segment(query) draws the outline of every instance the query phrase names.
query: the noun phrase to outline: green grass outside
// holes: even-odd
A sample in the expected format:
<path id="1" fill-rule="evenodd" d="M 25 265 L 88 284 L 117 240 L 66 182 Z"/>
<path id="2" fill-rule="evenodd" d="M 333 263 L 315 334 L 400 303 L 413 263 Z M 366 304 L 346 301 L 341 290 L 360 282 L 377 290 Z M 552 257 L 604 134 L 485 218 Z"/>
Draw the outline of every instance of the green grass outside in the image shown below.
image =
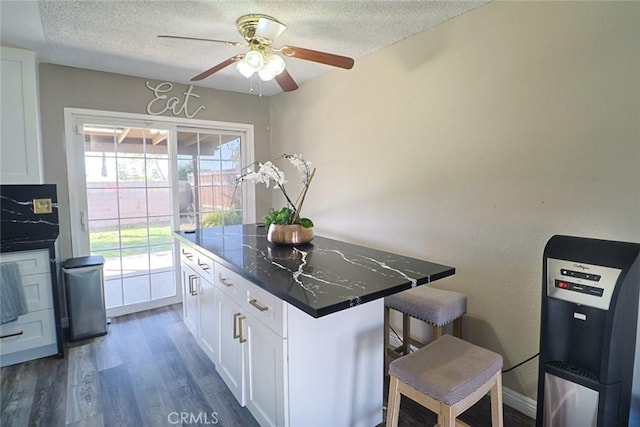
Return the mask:
<path id="1" fill-rule="evenodd" d="M 152 245 L 155 247 L 150 248 L 152 252 L 164 251 L 171 250 L 172 242 L 172 231 L 170 226 L 152 226 L 147 229 L 147 227 L 129 228 L 94 231 L 90 232 L 90 245 L 92 253 L 99 251 L 101 255 L 107 258 L 134 255 L 145 253 L 148 251 L 147 245 Z M 121 251 L 117 249 L 119 242 L 122 249 Z"/>

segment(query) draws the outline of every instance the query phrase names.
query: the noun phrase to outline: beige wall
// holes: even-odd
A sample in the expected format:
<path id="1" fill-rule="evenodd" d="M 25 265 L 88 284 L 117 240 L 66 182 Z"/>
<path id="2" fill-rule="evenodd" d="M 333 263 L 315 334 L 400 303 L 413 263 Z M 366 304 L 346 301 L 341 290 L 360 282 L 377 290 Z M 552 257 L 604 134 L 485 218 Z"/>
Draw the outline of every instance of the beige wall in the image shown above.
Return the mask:
<path id="1" fill-rule="evenodd" d="M 542 252 L 546 241 L 555 233 L 640 242 L 640 7 L 640 3 L 582 2 L 494 2 L 356 62 L 353 71 L 334 70 L 302 86 L 297 92 L 271 97 L 272 157 L 285 152 L 301 153 L 318 168 L 303 212 L 314 220 L 317 233 L 454 266 L 458 274 L 437 283 L 438 287 L 461 291 L 469 296 L 469 312 L 464 324 L 464 338 L 504 354 L 506 368 L 538 352 Z M 535 399 L 537 362 L 532 362 L 504 376 L 505 386 Z"/>
<path id="2" fill-rule="evenodd" d="M 48 64 L 39 64 L 39 84 L 45 178 L 46 182 L 57 184 L 60 213 L 60 230 L 61 256 L 65 259 L 71 256 L 69 204 L 65 150 L 64 119 L 64 108 L 68 107 L 142 114 L 147 114 L 146 109 L 147 103 L 153 98 L 153 94 L 145 85 L 146 79 Z M 269 102 L 267 98 L 195 87 L 193 93 L 200 95 L 199 99 L 192 98 L 190 105 L 192 114 L 196 106 L 202 105 L 206 108 L 196 115 L 196 119 L 229 122 L 254 124 L 254 139 L 256 158 L 269 157 Z M 269 192 L 258 190 L 257 206 L 261 211 L 269 206 Z M 180 92 L 187 89 L 187 85 L 175 84 L 170 96 L 178 96 Z M 160 104 L 154 104 L 155 112 L 159 109 Z M 173 117 L 172 113 L 168 112 L 163 115 Z"/>

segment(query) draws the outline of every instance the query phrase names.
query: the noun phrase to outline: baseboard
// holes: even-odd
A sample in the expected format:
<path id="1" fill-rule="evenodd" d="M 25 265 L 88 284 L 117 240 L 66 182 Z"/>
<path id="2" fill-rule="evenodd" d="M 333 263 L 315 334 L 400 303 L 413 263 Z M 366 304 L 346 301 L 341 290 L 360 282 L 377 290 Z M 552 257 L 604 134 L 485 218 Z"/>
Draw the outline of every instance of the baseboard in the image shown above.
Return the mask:
<path id="1" fill-rule="evenodd" d="M 536 419 L 537 403 L 536 401 L 515 391 L 503 386 L 503 401 L 504 405 L 508 406 L 522 413 L 530 418 L 534 420 Z"/>
<path id="2" fill-rule="evenodd" d="M 503 386 L 503 404 L 520 412 L 534 420 L 536 419 L 537 403 L 536 401 L 515 391 Z M 389 342 L 392 347 L 399 347 L 402 343 L 400 339 L 392 334 L 389 338 Z M 411 351 L 415 351 L 418 349 L 411 345 Z"/>

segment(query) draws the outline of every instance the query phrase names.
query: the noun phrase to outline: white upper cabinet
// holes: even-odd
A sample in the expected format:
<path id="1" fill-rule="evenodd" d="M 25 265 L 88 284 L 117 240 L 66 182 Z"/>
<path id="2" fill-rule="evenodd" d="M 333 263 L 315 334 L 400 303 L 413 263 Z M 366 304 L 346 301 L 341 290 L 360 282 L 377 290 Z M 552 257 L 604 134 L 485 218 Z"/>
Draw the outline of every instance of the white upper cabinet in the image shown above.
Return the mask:
<path id="1" fill-rule="evenodd" d="M 0 46 L 0 78 L 1 82 L 0 91 L 0 126 L 1 130 L 0 141 L 0 184 L 43 184 L 42 150 L 41 145 L 37 87 L 35 55 L 29 51 Z"/>

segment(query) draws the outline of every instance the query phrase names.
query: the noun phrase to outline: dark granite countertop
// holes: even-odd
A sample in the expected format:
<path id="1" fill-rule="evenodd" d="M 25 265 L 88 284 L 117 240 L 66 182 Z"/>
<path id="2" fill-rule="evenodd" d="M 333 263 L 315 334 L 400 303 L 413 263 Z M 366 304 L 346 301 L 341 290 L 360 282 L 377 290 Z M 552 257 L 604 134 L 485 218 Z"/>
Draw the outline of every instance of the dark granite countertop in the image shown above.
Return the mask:
<path id="1" fill-rule="evenodd" d="M 316 318 L 374 300 L 419 285 L 431 282 L 455 274 L 454 268 L 323 237 L 316 236 L 310 244 L 297 247 L 289 247 L 270 244 L 266 239 L 266 227 L 254 224 L 198 229 L 192 233 L 181 231 L 174 234 L 182 241 L 193 244 L 212 255 L 215 260 L 252 282 Z"/>
<path id="2" fill-rule="evenodd" d="M 54 245 L 59 235 L 53 235 L 33 236 L 14 238 L 16 239 L 5 239 L 0 242 L 0 252 L 2 253 L 50 248 Z"/>

